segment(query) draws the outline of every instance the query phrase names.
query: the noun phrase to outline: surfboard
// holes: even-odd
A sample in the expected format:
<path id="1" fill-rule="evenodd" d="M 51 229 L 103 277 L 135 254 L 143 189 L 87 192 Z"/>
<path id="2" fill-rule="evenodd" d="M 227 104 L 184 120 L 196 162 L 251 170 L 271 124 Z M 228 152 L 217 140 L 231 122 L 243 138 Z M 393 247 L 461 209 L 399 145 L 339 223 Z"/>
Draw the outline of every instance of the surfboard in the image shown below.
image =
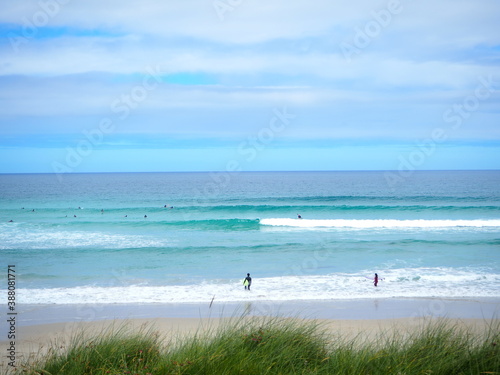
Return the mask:
<path id="1" fill-rule="evenodd" d="M 243 284 L 244 286 L 248 286 L 249 284 L 248 280 L 246 279 L 244 279 Z"/>

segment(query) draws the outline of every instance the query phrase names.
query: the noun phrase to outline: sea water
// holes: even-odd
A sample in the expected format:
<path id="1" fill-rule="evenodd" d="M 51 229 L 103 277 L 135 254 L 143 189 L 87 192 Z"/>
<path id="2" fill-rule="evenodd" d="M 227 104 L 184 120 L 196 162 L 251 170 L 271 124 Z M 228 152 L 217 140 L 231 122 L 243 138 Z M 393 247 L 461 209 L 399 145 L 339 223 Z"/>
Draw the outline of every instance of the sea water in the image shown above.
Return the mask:
<path id="1" fill-rule="evenodd" d="M 500 297 L 500 171 L 415 171 L 390 175 L 386 172 L 295 172 L 64 174 L 0 175 L 0 257 L 6 279 L 8 264 L 16 267 L 17 303 L 31 304 L 128 303 L 207 303 L 213 300 L 230 302 L 263 300 L 283 301 L 385 298 L 455 298 Z M 254 280 L 250 291 L 245 291 L 242 282 L 248 272 Z M 379 274 L 379 286 L 373 286 L 374 272 Z M 0 288 L 6 294 L 6 282 Z"/>

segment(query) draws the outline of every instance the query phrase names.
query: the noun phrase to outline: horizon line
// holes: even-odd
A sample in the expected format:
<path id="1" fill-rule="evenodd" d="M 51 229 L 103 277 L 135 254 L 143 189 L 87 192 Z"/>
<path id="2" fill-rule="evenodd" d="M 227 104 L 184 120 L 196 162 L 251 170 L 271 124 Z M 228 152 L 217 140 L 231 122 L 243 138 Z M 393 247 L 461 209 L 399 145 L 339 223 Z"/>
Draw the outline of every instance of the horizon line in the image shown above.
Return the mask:
<path id="1" fill-rule="evenodd" d="M 71 175 L 94 174 L 147 174 L 178 173 L 225 173 L 230 174 L 253 173 L 310 173 L 355 172 L 392 172 L 399 173 L 403 172 L 407 173 L 430 172 L 483 172 L 489 171 L 496 172 L 500 171 L 500 169 L 438 169 L 416 170 L 406 170 L 402 171 L 397 169 L 365 169 L 355 169 L 351 170 L 259 170 L 237 171 L 214 170 L 208 171 L 126 171 L 99 171 L 77 172 L 58 173 L 54 172 L 0 172 L 0 175 L 31 175 L 35 174 L 44 175 Z"/>

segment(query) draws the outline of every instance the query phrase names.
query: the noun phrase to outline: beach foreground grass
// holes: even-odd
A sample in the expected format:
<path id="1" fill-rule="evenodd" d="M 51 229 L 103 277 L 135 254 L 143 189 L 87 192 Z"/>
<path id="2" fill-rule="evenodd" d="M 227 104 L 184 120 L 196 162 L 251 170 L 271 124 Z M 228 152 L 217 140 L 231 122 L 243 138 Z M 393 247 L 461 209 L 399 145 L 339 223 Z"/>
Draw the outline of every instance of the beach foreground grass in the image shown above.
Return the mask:
<path id="1" fill-rule="evenodd" d="M 398 330 L 378 336 L 376 340 L 368 340 L 361 334 L 354 338 L 348 338 L 326 331 L 320 322 L 305 320 L 277 318 L 250 318 L 230 321 L 216 328 L 201 330 L 190 336 L 168 338 L 151 329 L 134 332 L 122 328 L 91 336 L 81 332 L 74 336 L 69 346 L 64 348 L 53 347 L 45 354 L 36 360 L 18 367 L 16 374 L 142 374 L 335 374 L 500 374 L 500 331 L 498 323 L 492 323 L 486 333 L 478 334 L 445 321 L 431 321 L 414 331 Z"/>

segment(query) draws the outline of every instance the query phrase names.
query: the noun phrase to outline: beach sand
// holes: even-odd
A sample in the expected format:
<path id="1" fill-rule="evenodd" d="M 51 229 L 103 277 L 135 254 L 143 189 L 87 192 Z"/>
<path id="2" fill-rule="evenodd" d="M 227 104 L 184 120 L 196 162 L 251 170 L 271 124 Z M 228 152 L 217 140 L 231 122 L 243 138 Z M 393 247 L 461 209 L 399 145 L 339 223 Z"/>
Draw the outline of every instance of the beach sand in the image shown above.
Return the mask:
<path id="1" fill-rule="evenodd" d="M 231 320 L 252 319 L 265 319 L 271 317 L 286 319 L 315 320 L 331 337 L 332 341 L 341 339 L 378 340 L 396 333 L 404 335 L 415 331 L 431 322 L 445 321 L 458 329 L 466 329 L 477 335 L 484 333 L 492 324 L 498 328 L 500 320 L 500 301 L 494 299 L 474 301 L 470 300 L 452 300 L 422 299 L 394 300 L 336 301 L 319 302 L 315 301 L 266 302 L 213 304 L 142 305 L 26 305 L 19 307 L 15 329 L 15 359 L 17 364 L 43 356 L 52 348 L 64 349 L 68 347 L 74 337 L 83 334 L 90 338 L 121 329 L 129 331 L 156 332 L 167 342 L 173 342 L 185 336 L 212 331 L 222 324 L 227 325 Z M 8 362 L 12 344 L 7 339 L 6 325 L 4 321 L 1 328 L 0 347 L 1 354 L 0 373 L 4 374 L 9 367 Z"/>
<path id="2" fill-rule="evenodd" d="M 18 365 L 27 361 L 31 361 L 44 355 L 52 348 L 65 349 L 72 342 L 72 338 L 77 337 L 82 334 L 90 338 L 124 329 L 128 332 L 145 332 L 149 334 L 157 332 L 166 344 L 171 343 L 190 335 L 214 332 L 221 324 L 226 325 L 237 319 L 265 319 L 265 317 L 248 317 L 241 318 L 156 318 L 121 320 L 105 320 L 89 322 L 70 322 L 25 326 L 18 329 L 15 347 L 16 354 L 15 358 Z M 486 332 L 492 323 L 496 323 L 498 328 L 498 320 L 474 319 L 458 319 L 419 317 L 415 318 L 351 320 L 314 319 L 331 337 L 331 341 L 356 339 L 361 342 L 379 340 L 383 342 L 384 338 L 396 334 L 401 335 L 410 334 L 423 327 L 430 322 L 437 322 L 443 319 L 457 329 L 466 329 L 476 335 L 481 335 Z M 8 361 L 4 353 L 0 369 L 0 373 L 5 373 L 9 368 Z M 0 345 L 1 352 L 8 354 L 10 342 L 2 341 Z M 302 319 L 300 318 L 278 318 L 282 319 Z"/>

